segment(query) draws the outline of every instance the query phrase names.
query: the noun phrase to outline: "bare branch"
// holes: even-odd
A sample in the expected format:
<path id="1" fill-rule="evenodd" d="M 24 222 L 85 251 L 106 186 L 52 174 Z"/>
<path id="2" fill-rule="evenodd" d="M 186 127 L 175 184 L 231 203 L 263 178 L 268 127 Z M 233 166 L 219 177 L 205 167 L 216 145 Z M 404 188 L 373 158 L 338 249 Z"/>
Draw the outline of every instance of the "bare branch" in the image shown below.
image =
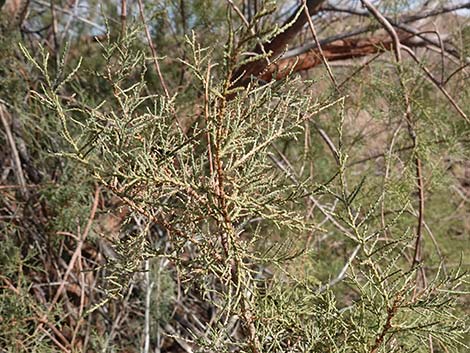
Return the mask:
<path id="1" fill-rule="evenodd" d="M 307 16 L 309 28 L 310 28 L 312 35 L 316 44 L 322 61 L 325 66 L 329 76 L 335 87 L 338 92 L 339 90 L 338 85 L 329 65 L 327 61 L 323 52 L 316 33 L 311 16 L 307 7 L 306 0 L 304 0 L 304 10 Z"/>
<path id="2" fill-rule="evenodd" d="M 153 60 L 156 71 L 160 80 L 161 85 L 165 93 L 165 95 L 169 100 L 170 96 L 169 91 L 167 87 L 161 71 L 156 50 L 154 45 L 153 44 L 149 30 L 145 19 L 144 10 L 144 6 L 142 2 L 142 0 L 138 0 L 139 10 L 140 15 L 142 22 L 144 26 L 145 32 L 150 50 L 151 50 Z"/>
<path id="3" fill-rule="evenodd" d="M 26 181 L 24 175 L 20 158 L 13 135 L 11 131 L 9 123 L 6 116 L 7 115 L 7 111 L 3 104 L 0 104 L 0 118 L 4 127 L 7 137 L 8 142 L 10 146 L 15 167 L 15 171 L 16 177 L 21 188 L 21 192 L 24 198 L 26 199 L 28 195 L 28 191 L 26 187 Z"/>

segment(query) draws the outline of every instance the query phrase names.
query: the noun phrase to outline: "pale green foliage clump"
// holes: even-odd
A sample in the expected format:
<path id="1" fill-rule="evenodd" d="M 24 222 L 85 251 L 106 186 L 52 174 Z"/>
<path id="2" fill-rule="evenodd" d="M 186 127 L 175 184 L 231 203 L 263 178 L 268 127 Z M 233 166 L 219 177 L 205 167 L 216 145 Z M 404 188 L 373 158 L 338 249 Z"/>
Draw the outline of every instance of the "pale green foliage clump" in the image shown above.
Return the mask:
<path id="1" fill-rule="evenodd" d="M 154 64 L 138 45 L 140 29 L 128 28 L 124 37 L 114 41 L 109 34 L 100 45 L 99 72 L 83 71 L 80 59 L 71 69 L 63 56 L 56 69 L 44 48 L 35 56 L 22 46 L 22 52 L 41 75 L 42 85 L 33 91 L 39 110 L 55 121 L 61 143 L 53 155 L 81 171 L 74 176 L 98 185 L 131 211 L 113 244 L 114 254 L 102 269 L 101 287 L 106 293 L 87 308 L 89 315 L 113 302 L 130 301 L 136 287 L 138 306 L 145 314 L 155 336 L 190 307 L 199 318 L 186 332 L 169 332 L 174 336 L 207 352 L 429 352 L 429 341 L 434 342 L 435 351 L 466 351 L 467 322 L 458 302 L 466 290 L 467 278 L 460 265 L 450 269 L 439 259 L 431 269 L 409 262 L 415 238 L 415 211 L 413 159 L 417 154 L 430 160 L 441 151 L 419 144 L 405 157 L 394 151 L 391 144 L 406 142 L 405 134 L 390 142 L 384 161 L 391 173 L 382 176 L 374 165 L 354 167 L 363 141 L 348 130 L 346 116 L 358 98 L 380 124 L 394 119 L 404 111 L 398 83 L 389 83 L 387 101 L 390 111 L 382 112 L 371 99 L 333 92 L 316 93 L 317 83 L 293 78 L 265 84 L 254 79 L 247 88 L 232 89 L 233 72 L 252 58 L 243 58 L 249 48 L 284 29 L 266 27 L 258 37 L 253 37 L 252 28 L 264 18 L 253 18 L 248 28 L 236 27 L 230 11 L 226 21 L 230 28 L 224 45 L 203 48 L 197 34 L 185 36 L 185 54 L 177 62 L 191 88 L 175 96 L 155 93 L 148 83 L 149 67 Z M 418 135 L 425 141 L 450 132 L 436 121 L 432 133 L 418 125 Z M 61 205 L 72 192 L 64 187 L 55 202 Z M 106 350 L 110 343 L 95 340 L 96 349 Z M 84 88 L 94 85 L 101 88 L 95 95 Z M 270 1 L 266 6 L 265 17 L 274 10 Z M 432 113 L 423 108 L 420 112 L 433 121 Z M 417 92 L 414 98 L 417 107 L 423 98 Z M 58 222 L 59 227 L 68 227 L 70 222 Z M 82 210 L 70 213 L 79 219 Z M 318 136 L 321 131 L 329 148 Z M 78 204 L 85 197 L 77 193 Z M 132 322 L 141 324 L 141 316 Z"/>
<path id="2" fill-rule="evenodd" d="M 385 241 L 378 239 L 383 232 L 393 232 L 408 206 L 404 203 L 382 228 L 374 220 L 383 195 L 367 203 L 355 201 L 364 186 L 364 178 L 348 189 L 347 155 L 343 151 L 342 118 L 339 123 L 338 167 L 325 185 L 309 180 L 293 182 L 291 166 L 276 167 L 273 148 L 284 141 L 298 141 L 305 132 L 305 127 L 327 108 L 335 105 L 340 115 L 344 114 L 344 97 L 318 104 L 306 90 L 299 94 L 295 82 L 274 83 L 262 86 L 252 85 L 231 100 L 227 99 L 231 67 L 214 69 L 209 49 L 199 47 L 195 37 L 187 39 L 191 58 L 184 61 L 201 95 L 200 104 L 194 104 L 203 117 L 189 133 L 182 127 L 175 98 L 165 98 L 160 95 L 146 95 L 144 55 L 130 50 L 132 35 L 122 42 L 103 44 L 103 56 L 108 65 L 102 78 L 115 94 L 95 107 L 67 107 L 58 96 L 58 89 L 68 83 L 79 66 L 63 81 L 52 86 L 45 55 L 42 65 L 25 52 L 46 77 L 44 91 L 35 93 L 41 103 L 55 110 L 62 123 L 62 133 L 72 149 L 61 154 L 79 162 L 95 180 L 165 233 L 167 243 L 148 244 L 147 229 L 122 241 L 115 247 L 120 259 L 111 267 L 109 296 L 119 296 L 131 275 L 140 270 L 141 261 L 153 256 L 167 258 L 176 264 L 185 287 L 197 287 L 200 295 L 216 308 L 216 315 L 208 325 L 205 337 L 194 335 L 193 340 L 208 350 L 228 351 L 237 345 L 243 352 L 249 347 L 266 351 L 345 351 L 364 352 L 387 347 L 396 351 L 423 351 L 423 344 L 431 337 L 447 347 L 459 347 L 462 341 L 462 322 L 452 312 L 454 293 L 458 293 L 463 277 L 459 272 L 444 274 L 440 269 L 426 287 L 420 289 L 415 280 L 419 268 L 405 268 L 403 246 L 412 242 L 410 231 Z M 306 266 L 312 259 L 312 250 L 304 249 L 292 238 L 314 230 L 318 234 L 331 232 L 302 217 L 302 202 L 309 194 L 335 198 L 340 205 L 337 212 L 330 215 L 341 225 L 343 236 L 357 248 L 349 261 L 350 273 L 343 289 L 336 293 L 311 276 L 305 276 L 292 265 L 299 261 Z M 234 341 L 230 337 L 236 316 L 241 322 L 244 340 Z"/>

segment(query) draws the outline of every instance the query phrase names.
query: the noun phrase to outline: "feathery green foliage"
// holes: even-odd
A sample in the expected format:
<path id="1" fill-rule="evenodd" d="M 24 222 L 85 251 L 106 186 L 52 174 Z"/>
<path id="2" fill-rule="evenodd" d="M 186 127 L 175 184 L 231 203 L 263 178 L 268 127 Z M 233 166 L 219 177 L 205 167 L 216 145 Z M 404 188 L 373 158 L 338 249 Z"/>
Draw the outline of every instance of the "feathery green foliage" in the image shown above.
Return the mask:
<path id="1" fill-rule="evenodd" d="M 281 81 L 264 82 L 253 77 L 247 87 L 236 86 L 233 75 L 242 66 L 268 56 L 267 52 L 256 55 L 250 51 L 290 28 L 272 25 L 275 1 L 258 1 L 258 14 L 241 21 L 234 6 L 220 7 L 212 1 L 189 1 L 186 7 L 153 8 L 154 38 L 163 49 L 184 40 L 176 56 L 165 53 L 171 61 L 148 57 L 141 25 L 130 21 L 120 36 L 118 23 L 105 23 L 108 31 L 85 57 L 76 47 L 64 47 L 61 57 L 44 46 L 19 44 L 26 62 L 15 59 L 34 79 L 28 108 L 18 101 L 9 102 L 13 112 L 25 112 L 22 123 L 33 127 L 24 135 L 42 177 L 33 205 L 20 201 L 22 213 L 34 212 L 30 235 L 19 222 L 4 222 L 0 257 L 2 289 L 0 296 L 0 343 L 12 351 L 51 351 L 64 342 L 50 326 L 66 327 L 69 317 L 78 323 L 72 340 L 99 352 L 162 346 L 162 339 L 203 352 L 466 352 L 469 329 L 464 295 L 468 294 L 468 229 L 463 222 L 469 203 L 448 195 L 457 178 L 448 173 L 449 161 L 468 160 L 468 123 L 458 117 L 414 63 L 371 64 L 361 77 L 355 76 L 340 90 L 330 86 L 323 68 L 314 69 L 316 80 L 303 80 L 294 74 Z M 52 270 L 47 258 L 50 251 L 66 273 L 44 288 L 27 282 Z M 79 308 L 64 316 L 47 305 L 60 299 L 51 286 L 63 286 L 65 305 Z M 419 181 L 424 179 L 426 213 L 422 221 Z M 175 17 L 175 37 L 165 35 L 165 21 Z M 155 73 L 158 64 L 172 93 L 165 95 L 165 84 Z M 96 259 L 91 272 L 82 267 L 86 257 Z M 128 336 L 120 337 L 115 328 L 125 322 Z M 458 97 L 459 105 L 468 102 L 468 87 Z M 336 71 L 337 79 L 347 79 L 351 72 Z M 18 81 L 5 79 L 9 87 L 18 87 Z M 413 121 L 406 120 L 407 108 L 412 110 Z M 205 11 L 209 3 L 217 7 L 211 12 Z M 423 229 L 416 231 L 417 219 Z"/>

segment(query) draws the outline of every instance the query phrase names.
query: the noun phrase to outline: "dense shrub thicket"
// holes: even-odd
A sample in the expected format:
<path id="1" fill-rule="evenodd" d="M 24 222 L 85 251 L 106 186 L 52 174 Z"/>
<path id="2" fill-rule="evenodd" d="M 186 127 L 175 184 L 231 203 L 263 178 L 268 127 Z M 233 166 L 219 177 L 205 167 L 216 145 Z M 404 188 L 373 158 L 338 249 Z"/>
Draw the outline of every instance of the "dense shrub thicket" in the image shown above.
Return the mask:
<path id="1" fill-rule="evenodd" d="M 0 63 L 0 195 L 0 351 L 10 352 L 464 352 L 468 350 L 468 284 L 470 188 L 470 137 L 468 67 L 468 4 L 385 1 L 376 4 L 363 0 L 361 8 L 353 2 L 298 1 L 217 1 L 203 0 L 139 2 L 1 2 L 2 19 Z"/>

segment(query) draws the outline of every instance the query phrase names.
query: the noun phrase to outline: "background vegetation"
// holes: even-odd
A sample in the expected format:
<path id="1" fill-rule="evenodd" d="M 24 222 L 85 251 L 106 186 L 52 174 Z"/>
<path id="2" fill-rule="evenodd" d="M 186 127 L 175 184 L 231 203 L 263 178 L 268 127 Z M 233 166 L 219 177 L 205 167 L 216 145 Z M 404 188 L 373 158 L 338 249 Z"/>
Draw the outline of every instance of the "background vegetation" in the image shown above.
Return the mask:
<path id="1" fill-rule="evenodd" d="M 0 351 L 11 352 L 462 352 L 468 351 L 468 285 L 470 218 L 470 149 L 468 64 L 470 59 L 469 2 L 425 1 L 294 1 L 236 0 L 86 1 L 1 1 L 0 72 Z"/>

